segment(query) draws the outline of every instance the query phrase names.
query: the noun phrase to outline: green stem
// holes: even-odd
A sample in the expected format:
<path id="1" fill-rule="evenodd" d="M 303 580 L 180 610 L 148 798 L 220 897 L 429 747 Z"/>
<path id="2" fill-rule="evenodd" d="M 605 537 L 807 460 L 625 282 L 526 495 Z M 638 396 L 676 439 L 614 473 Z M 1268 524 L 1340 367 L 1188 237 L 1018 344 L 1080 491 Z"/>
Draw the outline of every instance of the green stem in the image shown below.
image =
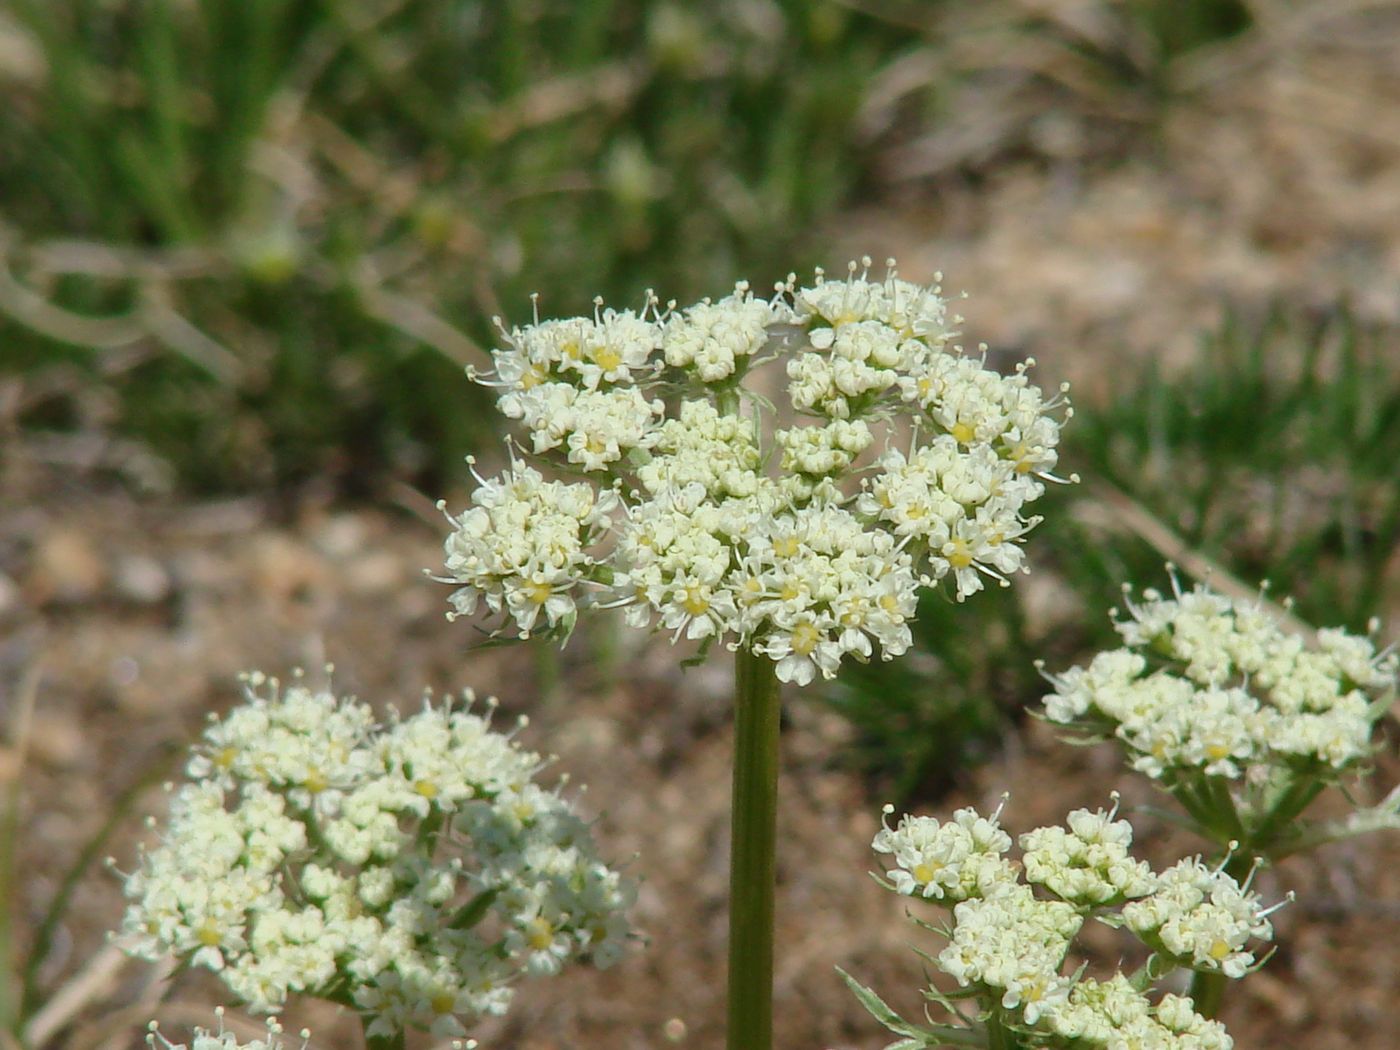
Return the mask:
<path id="1" fill-rule="evenodd" d="M 732 1050 L 770 1050 L 772 1043 L 772 996 L 776 815 L 780 702 L 774 663 L 766 657 L 740 648 L 736 658 L 735 741 L 732 807 L 727 1049 Z"/>
<path id="2" fill-rule="evenodd" d="M 55 938 L 68 915 L 70 902 L 83 877 L 100 858 L 112 834 L 120 828 L 143 793 L 169 776 L 171 761 L 175 753 L 172 748 L 164 748 L 158 760 L 153 760 L 138 779 L 117 795 L 102 826 L 84 845 L 77 859 L 66 872 L 44 915 L 29 949 L 23 972 L 20 1016 L 27 1018 L 37 1009 L 44 994 L 40 984 L 40 972 L 53 947 Z M 1 875 L 0 886 L 7 885 Z"/>
<path id="3" fill-rule="evenodd" d="M 1213 1019 L 1217 1017 L 1223 1001 L 1225 987 L 1229 979 L 1222 973 L 1207 973 L 1197 971 L 1193 975 L 1189 991 L 1190 997 L 1193 1001 L 1196 1012 L 1206 1019 Z"/>
<path id="4" fill-rule="evenodd" d="M 1325 783 L 1319 779 L 1301 778 L 1293 783 L 1285 790 L 1255 829 L 1253 838 L 1261 852 L 1267 852 L 1274 839 L 1311 804 L 1325 788 Z"/>
<path id="5" fill-rule="evenodd" d="M 1003 1022 L 1000 1010 L 994 1010 L 987 1022 L 989 1050 L 1018 1050 L 1019 1042 L 1014 1032 L 1007 1027 Z"/>
<path id="6" fill-rule="evenodd" d="M 716 389 L 716 408 L 719 413 L 725 415 L 737 415 L 740 407 L 740 398 L 738 385 L 727 385 Z"/>
<path id="7" fill-rule="evenodd" d="M 367 1018 L 361 1017 L 362 1025 L 365 1032 L 364 1039 L 366 1050 L 404 1050 L 405 1044 L 405 1035 L 403 1031 L 399 1031 L 391 1035 L 370 1035 L 368 1031 L 369 1023 Z"/>

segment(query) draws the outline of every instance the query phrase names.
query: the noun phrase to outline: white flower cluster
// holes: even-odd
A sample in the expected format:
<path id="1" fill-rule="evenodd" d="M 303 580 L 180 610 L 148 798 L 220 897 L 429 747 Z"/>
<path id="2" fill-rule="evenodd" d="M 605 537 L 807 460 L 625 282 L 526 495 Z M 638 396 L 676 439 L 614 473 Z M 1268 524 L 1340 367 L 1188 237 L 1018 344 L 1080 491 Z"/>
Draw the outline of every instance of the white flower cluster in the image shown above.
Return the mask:
<path id="1" fill-rule="evenodd" d="M 1061 1046 L 1064 1039 L 1077 1047 L 1159 1047 L 1165 1050 L 1225 1050 L 1232 1044 L 1221 1026 L 1197 1016 L 1189 1000 L 1169 995 L 1155 1003 L 1121 974 L 1101 984 L 1079 972 L 1065 973 L 1067 957 L 1086 917 L 1134 932 L 1157 956 L 1152 970 L 1157 978 L 1176 967 L 1240 978 L 1255 962 L 1246 943 L 1273 936 L 1268 914 L 1256 897 L 1222 869 L 1208 869 L 1198 860 L 1184 861 L 1159 874 L 1131 856 L 1132 826 L 1116 817 L 1116 806 L 1110 811 L 1075 810 L 1065 825 L 1038 828 L 1020 836 L 1021 864 L 1008 860 L 1011 839 L 999 826 L 1000 807 L 989 819 L 963 808 L 946 824 L 929 817 L 904 816 L 893 829 L 884 821 L 872 844 L 877 853 L 893 856 L 895 867 L 885 872 L 886 884 L 897 893 L 934 900 L 953 910 L 946 948 L 933 959 L 941 970 L 978 995 L 985 1009 L 1000 1011 L 1005 1021 L 1027 1032 L 1026 1046 Z"/>
<path id="2" fill-rule="evenodd" d="M 1013 882 L 991 896 L 963 901 L 954 909 L 954 926 L 949 945 L 937 956 L 938 966 L 964 986 L 977 983 L 1002 993 L 999 1002 L 1004 1009 L 1018 1009 L 1026 1025 L 1033 1025 L 1067 1001 L 1074 980 L 1059 973 L 1072 941 L 1084 921 L 1076 907 L 1064 902 L 1037 899 L 1029 886 Z"/>
<path id="3" fill-rule="evenodd" d="M 597 563 L 586 550 L 612 524 L 608 515 L 618 504 L 612 491 L 596 492 L 590 485 L 547 481 L 535 469 L 516 463 L 502 478 L 484 479 L 473 495 L 474 506 L 451 520 L 455 528 L 446 541 L 446 567 L 455 579 L 470 579 L 473 584 L 456 589 L 450 598 L 457 614 L 471 615 L 482 597 L 493 613 L 508 612 L 527 634 L 543 613 L 551 627 L 576 613 L 575 590 Z"/>
<path id="4" fill-rule="evenodd" d="M 1004 856 L 1011 847 L 1011 838 L 999 827 L 1000 808 L 988 819 L 969 807 L 956 811 L 952 821 L 941 823 L 934 817 L 905 815 L 892 830 L 882 818 L 882 827 L 873 840 L 872 847 L 876 852 L 893 855 L 897 867 L 884 873 L 895 892 L 952 902 L 987 896 L 996 886 L 1016 881 L 1014 871 Z M 887 804 L 883 812 L 886 818 L 894 809 Z"/>
<path id="5" fill-rule="evenodd" d="M 715 302 L 705 300 L 671 316 L 662 326 L 662 346 L 666 365 L 690 371 L 704 384 L 718 383 L 744 371 L 769 342 L 769 328 L 790 318 L 790 314 L 783 304 L 754 298 L 746 282 L 740 282 L 732 295 Z"/>
<path id="6" fill-rule="evenodd" d="M 1127 646 L 1097 655 L 1087 667 L 1076 667 L 1051 678 L 1056 691 L 1044 699 L 1049 720 L 1116 737 L 1127 747 L 1134 769 L 1167 781 L 1195 772 L 1235 780 L 1260 781 L 1271 766 L 1295 771 L 1335 773 L 1368 757 L 1374 724 L 1385 708 L 1375 698 L 1396 689 L 1398 659 L 1393 652 L 1378 654 L 1371 640 L 1338 630 L 1320 630 L 1312 647 L 1286 630 L 1261 603 L 1235 602 L 1200 586 L 1184 594 L 1173 577 L 1173 598 L 1146 590 L 1141 604 L 1128 603 L 1130 617 L 1116 625 Z"/>
<path id="7" fill-rule="evenodd" d="M 1106 982 L 1082 977 L 1070 991 L 1066 1002 L 1055 1010 L 1049 1026 L 1053 1035 L 1070 1042 L 1072 1046 L 1101 1047 L 1105 1050 L 1231 1050 L 1233 1041 L 1220 1022 L 1206 1019 L 1197 1014 L 1190 998 L 1166 993 L 1156 1005 L 1124 975 L 1117 974 Z"/>
<path id="8" fill-rule="evenodd" d="M 414 1026 L 450 1036 L 463 1033 L 461 1018 L 505 1011 L 517 976 L 554 973 L 573 959 L 605 965 L 619 957 L 628 934 L 623 914 L 631 888 L 597 858 L 588 828 L 558 794 L 533 783 L 542 763 L 469 709 L 444 703 L 379 726 L 368 706 L 311 689 L 299 679 L 286 687 L 254 674 L 247 679 L 247 702 L 210 725 L 188 764 L 189 781 L 174 794 L 165 833 L 125 883 L 129 905 L 122 928 L 130 951 L 151 959 L 167 953 L 218 972 L 233 993 L 259 1011 L 277 1010 L 292 992 L 325 997 L 360 1010 L 372 1035 L 394 1035 Z"/>
<path id="9" fill-rule="evenodd" d="M 1027 881 L 1042 886 L 1059 898 L 1082 906 L 1104 906 L 1143 896 L 1153 891 L 1156 881 L 1147 863 L 1132 858 L 1128 852 L 1132 839 L 1132 828 L 1126 820 L 1113 820 L 1114 812 L 1081 810 L 1071 812 L 1067 819 L 1068 827 L 1052 826 L 1037 829 L 1021 836 L 1019 843 L 1023 851 L 1024 874 Z"/>
<path id="10" fill-rule="evenodd" d="M 451 600 L 458 613 L 471 613 L 482 600 L 524 637 L 538 630 L 568 631 L 582 605 L 626 606 L 630 621 L 769 655 L 784 682 L 834 676 L 843 659 L 893 658 L 908 648 L 917 590 L 948 578 L 958 601 L 1025 568 L 1021 540 L 1039 519 L 1025 512 L 1053 477 L 1063 398 L 1045 400 L 1021 367 L 1005 377 L 950 344 L 953 323 L 937 287 L 920 287 L 894 276 L 871 280 L 867 262 L 843 279 L 798 287 L 791 277 L 765 300 L 741 283 L 730 296 L 680 309 L 651 297 L 641 313 L 597 309 L 593 318 L 539 321 L 505 332 L 506 347 L 494 352 L 499 407 L 529 431 L 527 449 L 584 478 L 564 485 L 515 462 L 501 479 L 482 480 L 471 509 L 452 517 L 444 581 L 459 585 Z M 788 416 L 740 385 L 753 368 L 774 359 L 783 363 L 796 424 L 764 432 L 764 419 Z"/>
<path id="11" fill-rule="evenodd" d="M 1218 971 L 1232 978 L 1242 977 L 1254 963 L 1254 955 L 1244 947 L 1251 938 L 1269 940 L 1273 929 L 1255 894 L 1242 887 L 1221 869 L 1211 869 L 1195 858 L 1184 860 L 1157 876 L 1155 889 L 1148 896 L 1128 904 L 1121 910 L 1125 925 L 1148 944 L 1180 965 L 1207 972 Z"/>

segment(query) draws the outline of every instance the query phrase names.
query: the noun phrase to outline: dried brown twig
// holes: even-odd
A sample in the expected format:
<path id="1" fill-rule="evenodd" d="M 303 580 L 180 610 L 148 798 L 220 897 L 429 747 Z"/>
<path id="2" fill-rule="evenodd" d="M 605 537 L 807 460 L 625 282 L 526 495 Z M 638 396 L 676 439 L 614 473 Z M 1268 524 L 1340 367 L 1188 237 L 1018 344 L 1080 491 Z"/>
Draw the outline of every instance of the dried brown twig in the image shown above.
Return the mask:
<path id="1" fill-rule="evenodd" d="M 1168 561 L 1196 580 L 1209 583 L 1214 590 L 1236 601 L 1258 602 L 1266 606 L 1286 630 L 1303 637 L 1313 637 L 1315 629 L 1256 587 L 1249 586 L 1214 560 L 1190 546 L 1157 517 L 1141 504 L 1115 487 L 1103 482 L 1091 482 L 1089 499 L 1080 501 L 1075 513 L 1086 523 L 1131 532 L 1146 542 Z"/>

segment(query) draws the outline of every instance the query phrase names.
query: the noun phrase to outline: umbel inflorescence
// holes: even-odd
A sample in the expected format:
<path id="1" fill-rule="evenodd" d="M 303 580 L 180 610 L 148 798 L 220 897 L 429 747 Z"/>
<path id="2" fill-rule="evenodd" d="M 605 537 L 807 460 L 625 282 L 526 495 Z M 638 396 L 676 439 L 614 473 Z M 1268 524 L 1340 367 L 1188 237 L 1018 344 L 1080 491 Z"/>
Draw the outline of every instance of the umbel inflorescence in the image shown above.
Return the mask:
<path id="1" fill-rule="evenodd" d="M 871 280 L 867 260 L 841 280 L 817 279 L 803 288 L 790 276 L 765 300 L 740 283 L 731 295 L 684 308 L 650 299 L 641 312 L 597 308 L 593 316 L 534 322 L 505 332 L 492 375 L 477 378 L 499 389 L 499 409 L 525 429 L 518 448 L 571 480 L 550 477 L 515 454 L 503 474 L 479 480 L 470 508 L 451 517 L 444 581 L 460 585 L 450 598 L 457 614 L 471 614 L 483 604 L 523 637 L 535 632 L 567 633 L 583 606 L 624 607 L 628 622 L 761 653 L 776 662 L 779 679 L 801 683 L 834 675 L 844 658 L 894 657 L 907 650 L 918 588 L 947 580 L 959 600 L 1024 568 L 1021 540 L 1039 519 L 1026 513 L 1054 469 L 1060 422 L 1071 413 L 1060 395 L 1048 401 L 1026 375 L 1027 362 L 1005 376 L 953 345 L 956 323 L 939 291 L 888 275 Z M 781 405 L 746 385 L 770 362 L 780 363 Z"/>
<path id="2" fill-rule="evenodd" d="M 1184 592 L 1173 574 L 1171 596 L 1148 589 L 1137 602 L 1128 595 L 1128 615 L 1115 623 L 1125 646 L 1098 654 L 1090 663 L 1049 677 L 1055 691 L 1045 698 L 1045 717 L 1091 739 L 1116 739 L 1132 767 L 1154 779 L 1186 808 L 1202 833 L 1220 842 L 1239 841 L 1247 854 L 1276 856 L 1313 843 L 1309 837 L 1337 837 L 1397 823 L 1395 798 L 1329 831 L 1301 823 L 1297 819 L 1326 786 L 1365 766 L 1372 752 L 1375 726 L 1394 699 L 1400 658 L 1392 651 L 1378 652 L 1371 638 L 1328 628 L 1309 636 L 1287 630 L 1265 600 L 1235 601 L 1200 585 Z"/>
<path id="3" fill-rule="evenodd" d="M 378 724 L 368 706 L 295 681 L 285 687 L 256 674 L 248 678 L 246 703 L 211 723 L 187 765 L 188 781 L 175 792 L 162 838 L 125 882 L 129 904 L 122 930 L 130 951 L 152 958 L 167 954 L 218 973 L 233 993 L 259 1011 L 277 1011 L 292 992 L 329 999 L 360 1011 L 370 1036 L 398 1036 L 411 1026 L 453 1036 L 463 1032 L 462 1019 L 505 1011 L 519 976 L 552 974 L 575 959 L 605 965 L 620 956 L 628 933 L 623 914 L 632 889 L 597 857 L 588 827 L 557 792 L 534 783 L 543 763 L 470 709 L 471 701 L 427 703 L 415 714 Z"/>
<path id="4" fill-rule="evenodd" d="M 957 990 L 932 988 L 925 995 L 949 1008 L 948 1022 L 924 1030 L 893 1018 L 866 989 L 856 989 L 895 1031 L 926 1040 L 909 1045 L 958 1045 L 1173 1050 L 1229 1050 L 1232 1042 L 1222 1026 L 1197 1014 L 1190 998 L 1156 992 L 1166 975 L 1178 968 L 1239 979 L 1256 965 L 1253 942 L 1272 938 L 1269 911 L 1251 890 L 1223 869 L 1190 857 L 1158 873 L 1131 855 L 1132 827 L 1111 811 L 1075 810 L 1064 825 L 1039 828 L 1020 836 L 1021 863 L 1008 859 L 1012 839 L 999 825 L 1000 809 L 989 818 L 964 808 L 946 822 L 923 816 L 904 816 L 895 827 L 883 826 L 872 847 L 893 861 L 882 880 L 893 891 L 943 906 L 951 915 L 940 928 L 948 943 L 930 962 L 956 982 Z M 1146 947 L 1147 959 L 1137 972 L 1095 978 L 1074 962 L 1074 942 L 1087 920 L 1129 930 Z M 962 998 L 976 1003 L 975 1022 L 956 1008 Z M 1014 1043 L 996 1033 L 1015 1033 Z"/>

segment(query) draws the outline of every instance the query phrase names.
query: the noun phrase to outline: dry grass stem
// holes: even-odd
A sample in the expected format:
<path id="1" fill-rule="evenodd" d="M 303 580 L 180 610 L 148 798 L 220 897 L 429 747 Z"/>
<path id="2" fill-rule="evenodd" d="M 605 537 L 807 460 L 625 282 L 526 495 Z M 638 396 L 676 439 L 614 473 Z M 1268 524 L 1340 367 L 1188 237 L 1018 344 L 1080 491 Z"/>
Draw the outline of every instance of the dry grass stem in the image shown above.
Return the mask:
<path id="1" fill-rule="evenodd" d="M 1250 586 L 1233 575 L 1219 563 L 1191 547 L 1157 517 L 1122 491 L 1103 482 L 1090 482 L 1092 498 L 1079 504 L 1075 512 L 1088 524 L 1120 528 L 1136 535 L 1193 579 L 1208 583 L 1215 591 L 1239 602 L 1259 602 L 1268 608 L 1286 630 L 1306 638 L 1315 635 L 1315 629 L 1255 587 Z"/>

